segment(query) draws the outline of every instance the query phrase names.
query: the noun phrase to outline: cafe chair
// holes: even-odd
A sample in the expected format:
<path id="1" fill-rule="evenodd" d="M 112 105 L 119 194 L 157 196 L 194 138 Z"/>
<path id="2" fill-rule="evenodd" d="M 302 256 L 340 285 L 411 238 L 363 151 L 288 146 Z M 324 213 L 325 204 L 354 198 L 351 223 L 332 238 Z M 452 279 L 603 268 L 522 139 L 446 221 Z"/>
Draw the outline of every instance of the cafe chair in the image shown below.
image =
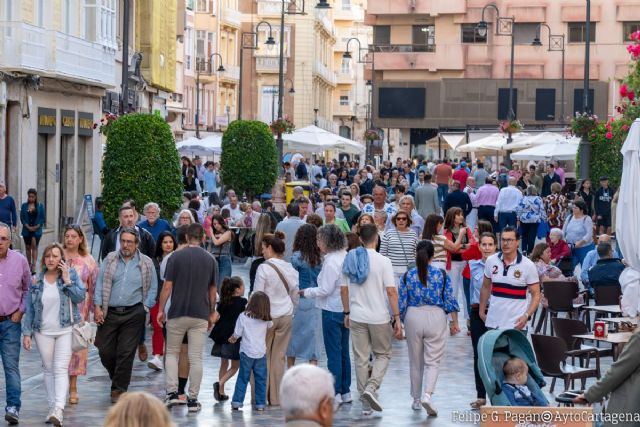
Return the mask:
<path id="1" fill-rule="evenodd" d="M 582 320 L 563 318 L 552 318 L 551 322 L 557 336 L 563 339 L 569 351 L 582 350 L 596 350 L 600 358 L 610 356 L 614 355 L 613 354 L 610 348 L 603 348 L 585 345 L 583 339 L 574 337 L 574 335 L 581 335 L 590 334 L 587 326 Z M 580 357 L 580 367 L 589 367 L 591 357 L 589 353 L 586 357 Z M 576 356 L 572 356 L 571 364 L 574 364 L 574 360 Z"/>
<path id="2" fill-rule="evenodd" d="M 581 389 L 584 389 L 588 378 L 600 378 L 600 361 L 598 352 L 592 349 L 580 350 L 568 350 L 567 346 L 564 340 L 560 337 L 536 334 L 532 334 L 531 339 L 538 364 L 544 376 L 552 378 L 550 392 L 553 393 L 556 379 L 562 379 L 564 383 L 564 391 L 568 391 L 570 386 L 575 389 L 574 384 L 576 379 L 581 380 Z M 586 368 L 567 363 L 566 359 L 569 357 L 580 357 L 585 356 L 590 353 L 595 359 L 596 363 L 595 368 Z"/>
<path id="3" fill-rule="evenodd" d="M 543 307 L 535 332 L 538 333 L 542 328 L 542 333 L 546 334 L 548 318 L 555 318 L 561 313 L 566 313 L 571 319 L 578 308 L 574 305 L 573 301 L 578 295 L 578 286 L 577 282 L 567 281 L 546 281 L 542 283 L 544 296 L 548 303 L 546 308 Z M 553 326 L 551 323 L 550 328 L 550 334 L 553 334 Z"/>
<path id="4" fill-rule="evenodd" d="M 594 295 L 595 305 L 619 305 L 619 299 L 622 294 L 621 287 L 618 283 L 615 285 L 599 285 L 594 286 Z"/>

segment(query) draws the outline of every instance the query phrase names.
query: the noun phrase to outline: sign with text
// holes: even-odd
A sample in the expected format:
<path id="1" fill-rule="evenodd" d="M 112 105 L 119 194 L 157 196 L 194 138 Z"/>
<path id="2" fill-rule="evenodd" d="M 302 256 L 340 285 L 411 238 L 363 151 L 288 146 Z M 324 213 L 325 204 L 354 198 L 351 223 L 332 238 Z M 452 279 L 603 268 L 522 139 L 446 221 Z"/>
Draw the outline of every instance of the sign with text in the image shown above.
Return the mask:
<path id="1" fill-rule="evenodd" d="M 78 112 L 78 119 L 77 128 L 79 136 L 92 136 L 94 130 L 93 126 L 94 124 L 93 117 L 93 113 L 85 112 Z"/>
<path id="2" fill-rule="evenodd" d="M 57 113 L 55 109 L 39 107 L 38 110 L 38 133 L 43 134 L 47 134 L 54 135 L 56 132 L 56 123 Z"/>
<path id="3" fill-rule="evenodd" d="M 484 406 L 480 408 L 480 412 L 475 412 L 481 427 L 521 427 L 525 426 L 546 427 L 553 427 L 557 426 L 570 427 L 591 427 L 595 420 L 596 415 L 591 407 L 521 407 L 511 406 L 507 407 L 501 406 Z"/>
<path id="4" fill-rule="evenodd" d="M 61 134 L 66 135 L 75 135 L 75 111 L 71 110 L 60 110 L 61 114 Z"/>

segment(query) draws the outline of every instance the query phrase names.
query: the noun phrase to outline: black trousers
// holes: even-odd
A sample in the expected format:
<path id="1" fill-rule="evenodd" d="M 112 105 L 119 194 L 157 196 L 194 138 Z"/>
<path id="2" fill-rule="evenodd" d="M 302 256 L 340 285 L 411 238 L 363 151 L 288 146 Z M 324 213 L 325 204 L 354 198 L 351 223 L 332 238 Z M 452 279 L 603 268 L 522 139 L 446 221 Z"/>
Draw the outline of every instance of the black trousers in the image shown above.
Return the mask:
<path id="1" fill-rule="evenodd" d="M 486 391 L 478 370 L 478 349 L 477 347 L 480 337 L 488 330 L 479 315 L 479 309 L 472 307 L 470 313 L 470 328 L 474 357 L 474 367 L 475 385 L 477 393 L 477 398 L 486 399 Z"/>
<path id="2" fill-rule="evenodd" d="M 478 206 L 478 220 L 485 220 L 490 222 L 493 228 L 494 233 L 498 232 L 497 231 L 497 224 L 494 218 L 494 212 L 496 207 L 488 205 Z"/>
<path id="3" fill-rule="evenodd" d="M 527 255 L 531 254 L 535 245 L 535 241 L 537 236 L 538 223 L 521 223 L 522 230 L 523 234 L 522 239 L 522 249 Z"/>
<path id="4" fill-rule="evenodd" d="M 126 392 L 130 382 L 134 358 L 144 326 L 146 315 L 143 305 L 141 303 L 121 313 L 114 310 L 109 310 L 103 324 L 98 327 L 95 344 L 98 349 L 101 362 L 108 372 L 112 383 L 111 390 L 116 391 Z"/>

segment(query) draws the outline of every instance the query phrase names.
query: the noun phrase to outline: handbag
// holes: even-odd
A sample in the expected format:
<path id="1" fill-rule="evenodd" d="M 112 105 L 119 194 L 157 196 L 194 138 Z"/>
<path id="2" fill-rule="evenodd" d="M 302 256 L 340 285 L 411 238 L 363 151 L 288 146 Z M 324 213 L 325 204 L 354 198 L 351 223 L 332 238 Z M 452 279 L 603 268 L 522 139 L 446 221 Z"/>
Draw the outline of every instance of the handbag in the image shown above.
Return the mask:
<path id="1" fill-rule="evenodd" d="M 76 352 L 88 349 L 89 345 L 94 343 L 97 327 L 95 323 L 82 320 L 82 321 L 76 324 L 72 325 L 72 351 Z M 73 305 L 71 300 L 69 297 L 70 317 L 71 321 L 73 321 Z"/>
<path id="2" fill-rule="evenodd" d="M 291 291 L 288 282 L 285 277 L 277 267 L 276 265 L 266 260 L 265 264 L 269 266 L 273 269 L 274 269 L 280 279 L 284 285 L 285 288 L 287 293 L 292 301 L 293 304 L 296 308 L 299 302 L 299 298 L 295 298 L 291 296 Z"/>
<path id="3" fill-rule="evenodd" d="M 402 249 L 405 260 L 407 263 L 407 270 L 409 270 L 417 266 L 415 260 L 411 261 L 409 261 L 400 235 L 396 228 L 395 230 Z"/>

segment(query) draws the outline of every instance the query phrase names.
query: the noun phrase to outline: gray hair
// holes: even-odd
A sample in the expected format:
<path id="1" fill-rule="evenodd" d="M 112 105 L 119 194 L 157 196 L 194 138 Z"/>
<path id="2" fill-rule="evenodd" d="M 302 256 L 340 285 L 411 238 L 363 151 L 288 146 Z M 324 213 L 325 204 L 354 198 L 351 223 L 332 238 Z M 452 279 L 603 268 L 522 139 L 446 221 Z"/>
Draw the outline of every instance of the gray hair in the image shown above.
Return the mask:
<path id="1" fill-rule="evenodd" d="M 516 178 L 512 176 L 511 175 L 508 179 L 508 185 L 515 185 L 517 182 Z"/>
<path id="2" fill-rule="evenodd" d="M 323 226 L 318 229 L 318 238 L 322 241 L 328 252 L 334 252 L 342 250 L 346 248 L 347 244 L 346 238 L 344 234 L 336 225 L 332 224 L 328 224 Z"/>
<path id="3" fill-rule="evenodd" d="M 143 213 L 146 213 L 148 209 L 153 208 L 154 208 L 158 211 L 158 215 L 161 211 L 161 210 L 158 204 L 154 202 L 149 202 L 145 204 L 143 208 Z"/>
<path id="4" fill-rule="evenodd" d="M 560 237 L 561 238 L 565 237 L 564 236 L 562 229 L 558 228 L 552 228 L 550 231 L 550 235 L 555 235 Z"/>
<path id="5" fill-rule="evenodd" d="M 192 212 L 188 209 L 184 209 L 180 211 L 174 223 L 174 226 L 177 227 L 180 225 L 179 222 L 181 216 L 186 213 L 187 214 L 188 214 L 191 220 L 191 223 L 195 223 L 196 222 L 194 217 L 193 216 Z"/>
<path id="6" fill-rule="evenodd" d="M 409 195 L 405 195 L 399 199 L 398 204 L 400 204 L 404 202 L 405 200 L 409 200 L 414 208 L 415 208 L 415 202 L 413 196 Z"/>
<path id="7" fill-rule="evenodd" d="M 285 419 L 298 419 L 302 417 L 309 417 L 314 415 L 323 399 L 334 397 L 334 383 L 333 376 L 325 369 L 309 364 L 301 364 L 288 369 L 282 379 L 280 390 L 281 405 L 284 413 Z"/>
<path id="8" fill-rule="evenodd" d="M 12 231 L 11 227 L 7 224 L 3 222 L 0 222 L 0 229 L 4 228 L 5 229 L 8 231 L 8 236 L 11 241 L 12 238 Z"/>
<path id="9" fill-rule="evenodd" d="M 535 185 L 530 185 L 527 189 L 526 191 L 528 196 L 538 196 L 538 192 L 537 187 L 533 186 Z"/>

